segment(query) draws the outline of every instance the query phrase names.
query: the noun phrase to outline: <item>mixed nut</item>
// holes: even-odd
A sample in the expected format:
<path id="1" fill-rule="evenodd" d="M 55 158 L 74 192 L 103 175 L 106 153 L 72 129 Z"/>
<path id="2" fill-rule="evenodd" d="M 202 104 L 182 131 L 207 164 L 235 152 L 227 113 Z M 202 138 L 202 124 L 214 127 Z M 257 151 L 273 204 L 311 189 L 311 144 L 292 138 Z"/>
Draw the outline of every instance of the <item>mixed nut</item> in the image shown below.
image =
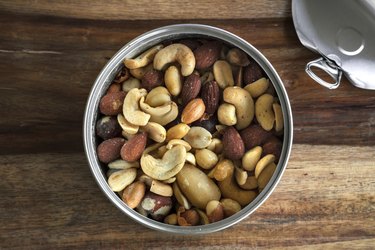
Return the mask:
<path id="1" fill-rule="evenodd" d="M 196 39 L 174 41 L 156 45 L 134 58 L 124 60 L 124 65 L 100 101 L 99 108 L 100 115 L 96 125 L 96 134 L 99 140 L 97 151 L 98 158 L 107 168 L 108 183 L 111 189 L 118 194 L 127 205 L 141 214 L 171 225 L 190 226 L 207 224 L 219 221 L 234 214 L 250 203 L 265 187 L 275 171 L 281 154 L 283 130 L 283 113 L 274 89 L 258 64 L 243 51 L 217 40 Z"/>

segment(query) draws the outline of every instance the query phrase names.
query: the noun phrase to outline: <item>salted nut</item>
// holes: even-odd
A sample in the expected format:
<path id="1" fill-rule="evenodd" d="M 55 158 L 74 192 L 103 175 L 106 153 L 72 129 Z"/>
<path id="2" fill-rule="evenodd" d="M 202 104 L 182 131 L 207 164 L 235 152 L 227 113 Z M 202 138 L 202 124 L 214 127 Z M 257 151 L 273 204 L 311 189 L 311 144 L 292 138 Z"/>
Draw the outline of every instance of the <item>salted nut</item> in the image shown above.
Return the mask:
<path id="1" fill-rule="evenodd" d="M 268 94 L 263 94 L 256 100 L 255 107 L 255 112 L 256 118 L 259 123 L 264 130 L 268 131 L 272 130 L 274 123 L 275 119 L 275 115 L 273 109 L 273 103 L 274 99 L 272 95 Z"/>
<path id="2" fill-rule="evenodd" d="M 205 148 L 211 143 L 212 137 L 211 133 L 204 128 L 202 127 L 196 126 L 192 126 L 189 131 L 184 138 L 184 140 L 190 144 L 190 146 L 196 149 L 200 149 Z"/>
<path id="3" fill-rule="evenodd" d="M 263 152 L 262 147 L 258 146 L 255 147 L 246 152 L 242 158 L 242 166 L 245 170 L 249 171 L 253 171 L 255 169 L 256 165 L 260 159 L 261 158 L 262 150 Z"/>
<path id="4" fill-rule="evenodd" d="M 124 62 L 125 66 L 129 69 L 134 69 L 143 67 L 151 63 L 156 53 L 163 48 L 163 45 L 159 44 L 161 45 L 157 45 L 147 50 L 135 58 L 133 59 L 125 59 Z"/>
<path id="5" fill-rule="evenodd" d="M 129 92 L 131 89 L 136 88 L 140 88 L 141 84 L 140 80 L 136 78 L 132 77 L 129 77 L 128 79 L 123 82 L 122 86 L 122 90 L 126 92 Z"/>
<path id="6" fill-rule="evenodd" d="M 267 166 L 262 172 L 259 176 L 258 179 L 258 186 L 261 192 L 263 190 L 268 183 L 276 169 L 276 164 L 274 163 L 272 163 L 268 165 Z"/>
<path id="7" fill-rule="evenodd" d="M 181 66 L 181 73 L 183 76 L 187 76 L 193 73 L 195 66 L 195 58 L 193 53 L 190 48 L 183 44 L 176 43 L 168 46 L 162 49 L 156 54 L 154 58 L 153 65 L 156 70 L 161 70 L 168 64 L 177 61 Z"/>
<path id="8" fill-rule="evenodd" d="M 235 106 L 231 104 L 227 103 L 224 103 L 220 105 L 218 109 L 218 119 L 220 123 L 225 125 L 230 126 L 234 125 L 237 123 L 236 110 Z"/>
<path id="9" fill-rule="evenodd" d="M 130 168 L 128 169 L 120 170 L 115 172 L 110 175 L 108 179 L 108 183 L 113 192 L 120 192 L 134 181 L 136 177 L 137 171 L 135 168 Z"/>
<path id="10" fill-rule="evenodd" d="M 180 139 L 184 137 L 188 132 L 190 130 L 190 126 L 187 126 L 189 125 L 182 123 L 180 123 L 168 129 L 166 137 L 166 140 L 169 141 L 173 139 Z"/>
<path id="11" fill-rule="evenodd" d="M 185 196 L 181 191 L 176 181 L 175 183 L 174 181 L 173 186 L 173 192 L 175 197 L 180 205 L 184 207 L 185 209 L 189 209 L 191 208 L 191 204 Z"/>
<path id="12" fill-rule="evenodd" d="M 166 137 L 166 131 L 164 127 L 164 126 L 154 122 L 148 122 L 146 125 L 140 128 L 141 131 L 147 132 L 148 136 L 153 140 L 156 142 L 160 143 L 165 141 Z"/>
<path id="13" fill-rule="evenodd" d="M 145 96 L 146 96 L 147 92 L 145 89 L 131 89 L 127 94 L 124 100 L 123 109 L 123 114 L 126 120 L 130 123 L 134 125 L 141 126 L 145 126 L 152 116 L 140 110 L 139 104 L 138 104 L 141 98 Z"/>
<path id="14" fill-rule="evenodd" d="M 264 78 L 261 78 L 256 81 L 245 86 L 244 89 L 248 91 L 254 99 L 260 96 L 266 92 L 269 86 L 269 80 L 263 77 Z"/>
<path id="15" fill-rule="evenodd" d="M 280 104 L 276 103 L 273 104 L 273 109 L 275 116 L 275 131 L 278 132 L 282 131 L 284 126 L 283 125 L 283 115 L 282 110 Z"/>
<path id="16" fill-rule="evenodd" d="M 111 169 L 124 169 L 135 168 L 139 168 L 140 166 L 139 162 L 138 161 L 132 162 L 128 162 L 124 160 L 120 159 L 113 161 L 108 164 L 108 167 Z"/>
<path id="17" fill-rule="evenodd" d="M 233 87 L 228 87 L 224 89 L 223 96 L 224 101 L 231 104 L 235 106 L 237 119 L 236 128 L 239 130 L 243 129 L 250 125 L 251 121 L 253 120 L 254 114 L 254 102 L 250 94 L 245 90 L 239 87 L 235 86 Z"/>
<path id="18" fill-rule="evenodd" d="M 152 107 L 157 107 L 162 105 L 171 101 L 171 97 L 169 92 L 165 87 L 159 86 L 150 91 L 147 95 L 144 102 L 146 103 Z"/>
<path id="19" fill-rule="evenodd" d="M 173 191 L 171 186 L 170 185 L 157 180 L 152 180 L 150 188 L 150 191 L 156 194 L 168 197 L 170 197 L 173 195 Z"/>
<path id="20" fill-rule="evenodd" d="M 256 164 L 255 171 L 255 177 L 258 178 L 261 173 L 267 166 L 275 161 L 275 156 L 273 154 L 269 154 L 258 160 L 260 161 Z"/>
<path id="21" fill-rule="evenodd" d="M 165 153 L 161 159 L 157 159 L 147 153 L 143 153 L 140 161 L 141 167 L 144 173 L 148 175 L 152 178 L 158 180 L 166 180 L 174 176 L 181 170 L 184 165 L 186 157 L 186 150 L 184 146 L 180 145 L 176 145 Z"/>
<path id="22" fill-rule="evenodd" d="M 213 70 L 214 77 L 219 87 L 223 89 L 229 86 L 234 86 L 234 80 L 232 71 L 231 67 L 229 63 L 223 60 L 219 60 L 214 63 Z"/>
<path id="23" fill-rule="evenodd" d="M 128 122 L 122 114 L 118 114 L 117 116 L 117 120 L 123 131 L 124 131 L 129 134 L 134 135 L 138 132 L 139 128 L 139 126 L 138 125 L 134 125 Z"/>
<path id="24" fill-rule="evenodd" d="M 177 118 L 178 114 L 178 107 L 176 103 L 172 101 L 163 105 L 168 106 L 170 106 L 170 111 L 165 114 L 161 115 L 162 114 L 156 115 L 151 116 L 150 121 L 155 122 L 163 126 L 173 121 Z"/>
<path id="25" fill-rule="evenodd" d="M 182 85 L 182 77 L 180 73 L 178 68 L 176 66 L 172 65 L 166 71 L 164 77 L 165 84 L 171 95 L 176 96 L 177 96 L 181 93 Z"/>
<path id="26" fill-rule="evenodd" d="M 186 157 L 186 163 L 189 163 L 195 166 L 196 164 L 196 160 L 194 154 L 190 153 L 192 152 L 187 152 Z"/>
<path id="27" fill-rule="evenodd" d="M 130 74 L 134 77 L 140 80 L 142 79 L 146 72 L 147 72 L 153 69 L 153 65 L 151 63 L 143 67 L 133 69 L 129 69 Z"/>
<path id="28" fill-rule="evenodd" d="M 167 150 L 172 148 L 173 147 L 177 145 L 181 145 L 184 146 L 187 152 L 191 150 L 192 147 L 191 147 L 189 143 L 183 140 L 179 139 L 173 139 L 171 140 L 170 140 L 166 146 L 166 148 Z"/>

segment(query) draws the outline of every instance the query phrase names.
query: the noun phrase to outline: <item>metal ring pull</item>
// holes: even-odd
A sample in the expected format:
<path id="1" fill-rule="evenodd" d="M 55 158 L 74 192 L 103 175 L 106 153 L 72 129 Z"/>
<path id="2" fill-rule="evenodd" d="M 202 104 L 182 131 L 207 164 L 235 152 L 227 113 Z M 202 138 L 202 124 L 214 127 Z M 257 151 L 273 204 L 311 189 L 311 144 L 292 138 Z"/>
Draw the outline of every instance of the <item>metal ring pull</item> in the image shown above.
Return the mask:
<path id="1" fill-rule="evenodd" d="M 321 85 L 329 89 L 336 89 L 340 84 L 342 73 L 341 69 L 332 61 L 326 58 L 322 57 L 318 59 L 310 62 L 306 65 L 305 71 L 310 77 Z M 334 83 L 329 83 L 322 79 L 318 76 L 312 71 L 311 67 L 315 67 L 318 68 L 322 70 L 332 77 L 335 81 Z"/>

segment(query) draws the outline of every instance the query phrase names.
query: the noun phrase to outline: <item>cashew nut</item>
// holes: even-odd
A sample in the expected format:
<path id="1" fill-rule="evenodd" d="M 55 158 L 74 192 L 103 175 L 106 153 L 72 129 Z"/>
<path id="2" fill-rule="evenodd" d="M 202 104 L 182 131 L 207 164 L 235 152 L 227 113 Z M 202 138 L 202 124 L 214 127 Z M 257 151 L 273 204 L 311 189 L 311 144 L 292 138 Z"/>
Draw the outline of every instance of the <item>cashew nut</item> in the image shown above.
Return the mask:
<path id="1" fill-rule="evenodd" d="M 142 79 L 145 73 L 150 70 L 154 68 L 153 67 L 152 63 L 149 64 L 143 67 L 134 69 L 129 69 L 130 74 L 134 77 L 140 80 L 141 79 Z"/>
<path id="2" fill-rule="evenodd" d="M 184 137 L 188 132 L 190 129 L 190 128 L 187 124 L 181 123 L 178 124 L 168 129 L 166 137 L 166 140 L 169 141 L 173 139 L 180 139 Z"/>
<path id="3" fill-rule="evenodd" d="M 259 176 L 258 179 L 258 185 L 259 191 L 262 191 L 268 183 L 271 178 L 273 174 L 276 169 L 276 164 L 274 163 L 270 163 L 270 164 L 266 166 L 266 167 Z"/>
<path id="4" fill-rule="evenodd" d="M 189 143 L 183 140 L 179 139 L 173 139 L 171 140 L 170 140 L 166 146 L 167 149 L 171 149 L 173 147 L 177 145 L 181 145 L 184 146 L 187 152 L 191 150 L 191 147 Z"/>
<path id="5" fill-rule="evenodd" d="M 184 136 L 184 140 L 188 142 L 189 143 L 191 147 L 198 149 L 206 148 L 211 142 L 212 138 L 212 137 L 211 133 L 204 128 L 203 127 L 195 126 L 193 127 L 191 127 L 188 133 Z"/>
<path id="6" fill-rule="evenodd" d="M 153 107 L 157 107 L 162 105 L 166 103 L 171 101 L 171 97 L 169 92 L 165 87 L 159 86 L 150 91 L 147 95 L 144 102 Z"/>
<path id="7" fill-rule="evenodd" d="M 275 116 L 275 130 L 276 132 L 280 132 L 283 128 L 283 115 L 282 110 L 280 104 L 276 103 L 273 104 L 273 109 Z"/>
<path id="8" fill-rule="evenodd" d="M 145 126 L 150 119 L 151 115 L 146 113 L 139 110 L 139 101 L 142 97 L 146 96 L 147 92 L 145 89 L 131 89 L 127 94 L 124 100 L 123 107 L 123 114 L 126 120 L 130 123 L 134 125 L 141 126 Z"/>
<path id="9" fill-rule="evenodd" d="M 137 133 L 139 129 L 139 127 L 138 125 L 134 125 L 128 122 L 122 114 L 118 114 L 117 116 L 117 120 L 123 131 L 124 131 L 129 134 L 133 135 Z"/>
<path id="10" fill-rule="evenodd" d="M 168 64 L 177 61 L 181 66 L 181 75 L 186 76 L 191 75 L 194 70 L 195 66 L 195 58 L 193 53 L 190 48 L 183 44 L 176 43 L 168 46 L 162 49 L 155 55 L 153 65 L 156 70 L 161 70 Z"/>
<path id="11" fill-rule="evenodd" d="M 234 105 L 228 103 L 224 103 L 220 105 L 217 112 L 218 116 L 219 123 L 229 126 L 235 125 L 237 123 L 236 110 Z"/>
<path id="12" fill-rule="evenodd" d="M 235 86 L 233 87 L 228 87 L 224 89 L 223 96 L 224 101 L 226 102 L 234 105 L 236 109 L 236 113 L 237 121 L 236 126 L 237 130 L 240 130 L 245 128 L 250 125 L 253 119 L 254 115 L 254 102 L 250 94 L 245 90 L 239 87 Z"/>
<path id="13" fill-rule="evenodd" d="M 214 63 L 213 70 L 214 77 L 216 81 L 220 88 L 224 89 L 229 86 L 234 86 L 234 80 L 232 70 L 230 65 L 227 61 L 223 60 L 219 60 Z"/>
<path id="14" fill-rule="evenodd" d="M 145 126 L 141 127 L 141 131 L 147 132 L 148 136 L 153 140 L 160 143 L 165 141 L 166 137 L 166 131 L 164 127 L 164 126 L 154 122 L 148 122 Z"/>
<path id="15" fill-rule="evenodd" d="M 135 168 L 139 168 L 140 166 L 138 161 L 132 162 L 128 162 L 124 160 L 120 159 L 114 161 L 109 163 L 108 166 L 111 169 L 124 169 Z"/>
<path id="16" fill-rule="evenodd" d="M 264 130 L 268 131 L 272 130 L 274 123 L 275 119 L 275 115 L 272 107 L 274 99 L 272 95 L 268 94 L 263 94 L 256 100 L 255 107 L 255 112 L 256 118 L 259 123 Z"/>
<path id="17" fill-rule="evenodd" d="M 148 175 L 152 178 L 158 180 L 166 180 L 176 175 L 183 167 L 185 162 L 186 156 L 186 150 L 184 146 L 180 145 L 176 145 L 165 153 L 162 159 L 156 159 L 152 156 L 144 152 L 140 161 L 141 167 L 144 173 Z"/>
<path id="18" fill-rule="evenodd" d="M 129 92 L 131 89 L 136 88 L 140 88 L 141 84 L 140 80 L 136 78 L 132 77 L 129 77 L 128 79 L 123 82 L 122 86 L 122 90 L 126 92 Z"/>
<path id="19" fill-rule="evenodd" d="M 269 80 L 263 77 L 257 80 L 256 81 L 245 86 L 244 89 L 248 91 L 253 98 L 256 98 L 260 96 L 266 92 L 269 86 Z"/>
<path id="20" fill-rule="evenodd" d="M 257 163 L 260 159 L 262 152 L 262 147 L 258 146 L 255 147 L 249 150 L 243 155 L 242 160 L 242 166 L 245 170 L 249 171 L 253 171 L 254 170 Z"/>
<path id="21" fill-rule="evenodd" d="M 171 111 L 171 102 L 163 104 L 162 106 L 154 107 L 151 106 L 145 102 L 145 97 L 141 97 L 139 103 L 139 105 L 142 111 L 143 111 L 146 113 L 151 115 L 151 119 L 154 116 L 160 116 L 164 115 L 170 111 Z"/>
<path id="22" fill-rule="evenodd" d="M 146 66 L 147 65 L 152 61 L 156 53 L 162 49 L 163 47 L 163 45 L 159 44 L 147 50 L 135 58 L 133 59 L 125 59 L 124 62 L 125 66 L 129 69 L 134 69 Z"/>
<path id="23" fill-rule="evenodd" d="M 182 89 L 182 78 L 180 74 L 179 69 L 175 66 L 173 65 L 169 67 L 165 72 L 164 80 L 165 84 L 171 95 L 176 96 L 178 96 L 180 93 Z"/>
<path id="24" fill-rule="evenodd" d="M 163 115 L 153 116 L 151 116 L 150 121 L 158 123 L 163 126 L 173 121 L 177 118 L 178 114 L 178 107 L 176 103 L 172 101 L 171 102 L 164 104 L 167 106 L 171 106 L 171 108 L 169 112 Z"/>
<path id="25" fill-rule="evenodd" d="M 251 202 L 256 196 L 257 194 L 255 191 L 245 190 L 242 189 L 238 186 L 233 177 L 234 171 L 234 167 L 233 162 L 230 166 L 230 168 L 229 172 L 227 176 L 224 180 L 218 182 L 218 185 L 223 197 L 232 199 L 238 202 L 241 206 L 245 206 Z"/>
<path id="26" fill-rule="evenodd" d="M 261 173 L 267 166 L 275 161 L 275 156 L 273 154 L 269 154 L 258 160 L 260 161 L 256 164 L 255 171 L 255 177 L 258 179 Z"/>
<path id="27" fill-rule="evenodd" d="M 120 170 L 115 172 L 111 174 L 108 180 L 108 183 L 113 192 L 119 192 L 121 191 L 129 185 L 135 180 L 137 174 L 137 170 L 134 168 L 130 168 L 128 169 Z"/>
<path id="28" fill-rule="evenodd" d="M 171 197 L 173 194 L 173 190 L 171 186 L 165 183 L 161 182 L 157 180 L 152 180 L 151 187 L 150 186 L 150 191 L 154 193 L 162 196 Z"/>

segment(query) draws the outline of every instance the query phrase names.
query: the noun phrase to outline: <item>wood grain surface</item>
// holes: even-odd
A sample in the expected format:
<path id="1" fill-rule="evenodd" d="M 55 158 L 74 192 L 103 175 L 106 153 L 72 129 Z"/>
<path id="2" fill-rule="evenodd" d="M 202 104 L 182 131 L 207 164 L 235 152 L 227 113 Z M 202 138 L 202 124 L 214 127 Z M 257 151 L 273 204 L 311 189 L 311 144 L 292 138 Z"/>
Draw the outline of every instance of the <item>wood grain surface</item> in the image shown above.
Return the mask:
<path id="1" fill-rule="evenodd" d="M 318 85 L 305 74 L 304 69 L 307 62 L 318 57 L 300 44 L 293 26 L 290 1 L 283 0 L 273 1 L 153 1 L 152 6 L 146 1 L 0 1 L 0 69 L 0 249 L 140 249 L 190 249 L 246 249 L 250 248 L 281 249 L 375 249 L 375 132 L 375 92 L 355 88 L 345 78 L 337 90 L 330 91 Z M 151 29 L 175 23 L 200 23 L 220 27 L 242 37 L 261 51 L 274 66 L 284 83 L 292 105 L 294 124 L 294 142 L 291 158 L 285 173 L 273 194 L 254 214 L 238 224 L 221 232 L 199 236 L 170 235 L 154 231 L 139 225 L 120 212 L 102 193 L 91 174 L 83 151 L 82 126 L 85 104 L 92 85 L 103 66 L 126 42 Z"/>

